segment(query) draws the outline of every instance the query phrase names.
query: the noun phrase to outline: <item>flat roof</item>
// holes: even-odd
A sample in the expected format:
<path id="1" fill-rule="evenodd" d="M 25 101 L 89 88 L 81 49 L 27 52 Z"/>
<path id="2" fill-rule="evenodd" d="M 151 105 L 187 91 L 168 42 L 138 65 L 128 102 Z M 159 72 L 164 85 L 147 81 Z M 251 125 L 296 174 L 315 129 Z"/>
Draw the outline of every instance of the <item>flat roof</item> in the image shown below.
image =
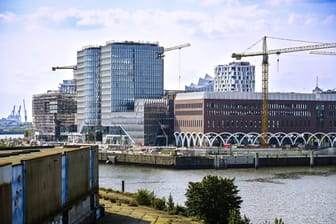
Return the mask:
<path id="1" fill-rule="evenodd" d="M 29 149 L 23 148 L 25 149 L 16 148 L 12 150 L 8 149 L 4 150 L 0 150 L 0 164 L 10 164 L 14 165 L 19 164 L 24 160 L 28 160 L 35 159 L 48 156 L 60 154 L 64 154 L 66 152 L 74 151 L 83 149 L 88 147 L 78 147 L 74 148 L 72 147 L 66 148 L 60 147 L 56 147 L 54 148 L 27 148 Z"/>
<path id="2" fill-rule="evenodd" d="M 262 100 L 262 92 L 188 92 L 186 93 L 177 93 L 175 100 L 185 100 L 208 99 L 217 99 L 226 100 L 224 99 L 233 100 Z M 268 100 L 277 100 L 300 101 L 336 101 L 336 94 L 329 94 L 321 93 L 323 94 L 309 93 L 268 93 Z"/>

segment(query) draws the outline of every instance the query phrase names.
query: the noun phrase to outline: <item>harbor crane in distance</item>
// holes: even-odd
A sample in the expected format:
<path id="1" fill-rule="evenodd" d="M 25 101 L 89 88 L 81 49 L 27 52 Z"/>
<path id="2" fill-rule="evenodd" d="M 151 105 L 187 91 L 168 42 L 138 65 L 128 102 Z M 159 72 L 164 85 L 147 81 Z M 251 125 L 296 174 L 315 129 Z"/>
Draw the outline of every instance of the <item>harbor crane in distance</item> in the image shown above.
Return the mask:
<path id="1" fill-rule="evenodd" d="M 70 66 L 58 66 L 52 67 L 52 71 L 55 71 L 61 69 L 69 69 L 76 70 L 77 68 L 77 66 L 76 65 L 72 65 Z"/>
<path id="2" fill-rule="evenodd" d="M 239 60 L 244 57 L 262 56 L 262 95 L 261 128 L 261 145 L 267 145 L 268 135 L 267 137 L 268 131 L 268 85 L 269 69 L 268 56 L 274 54 L 278 55 L 286 53 L 298 52 L 303 51 L 309 51 L 330 48 L 336 48 L 336 43 L 325 43 L 309 42 L 313 44 L 304 46 L 292 47 L 276 49 L 268 50 L 267 45 L 267 38 L 282 40 L 293 41 L 297 41 L 299 40 L 295 40 L 289 39 L 264 36 L 260 41 L 262 41 L 262 51 L 257 52 L 245 53 L 247 52 L 239 53 L 233 53 L 232 58 Z M 258 43 L 258 41 L 249 48 L 249 49 Z M 301 42 L 307 42 L 309 41 L 300 41 Z"/>
<path id="3" fill-rule="evenodd" d="M 23 99 L 24 115 L 24 119 L 26 123 L 27 121 L 27 112 L 25 104 L 25 100 Z"/>
<path id="4" fill-rule="evenodd" d="M 179 50 L 178 68 L 179 70 L 179 88 L 180 90 L 181 74 L 181 49 L 186 47 L 190 47 L 191 45 L 190 43 L 187 43 L 183 44 L 171 47 L 165 48 L 164 47 L 164 52 L 175 50 Z M 165 55 L 159 55 L 162 57 Z"/>

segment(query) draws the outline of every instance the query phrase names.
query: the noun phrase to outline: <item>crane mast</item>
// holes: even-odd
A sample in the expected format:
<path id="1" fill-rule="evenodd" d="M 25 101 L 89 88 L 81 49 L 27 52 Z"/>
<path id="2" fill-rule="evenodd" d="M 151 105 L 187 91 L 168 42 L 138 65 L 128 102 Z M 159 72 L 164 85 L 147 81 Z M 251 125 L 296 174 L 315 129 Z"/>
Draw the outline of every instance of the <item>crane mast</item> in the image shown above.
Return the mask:
<path id="1" fill-rule="evenodd" d="M 263 40 L 263 44 L 262 48 L 263 52 L 262 69 L 262 109 L 261 113 L 262 117 L 261 122 L 261 129 L 262 143 L 265 144 L 267 143 L 268 123 L 268 83 L 269 67 L 267 50 L 267 46 L 266 37 L 264 37 Z"/>
<path id="2" fill-rule="evenodd" d="M 262 107 L 261 116 L 262 114 L 261 121 L 261 137 L 262 135 L 261 141 L 262 145 L 266 145 L 268 141 L 267 137 L 268 131 L 268 85 L 269 69 L 268 56 L 274 54 L 279 55 L 285 53 L 289 53 L 303 51 L 309 51 L 321 49 L 332 48 L 336 48 L 336 43 L 321 43 L 310 45 L 296 47 L 282 48 L 278 49 L 268 50 L 267 45 L 267 36 L 262 37 L 262 51 L 258 52 L 244 53 L 233 53 L 232 58 L 239 60 L 244 57 L 258 56 L 262 56 Z"/>
<path id="3" fill-rule="evenodd" d="M 164 47 L 164 52 L 175 50 L 179 50 L 179 57 L 178 61 L 179 77 L 178 76 L 179 80 L 179 88 L 180 90 L 181 74 L 181 49 L 187 47 L 191 46 L 191 44 L 189 43 L 185 43 L 187 44 L 183 44 L 171 47 L 165 48 Z"/>

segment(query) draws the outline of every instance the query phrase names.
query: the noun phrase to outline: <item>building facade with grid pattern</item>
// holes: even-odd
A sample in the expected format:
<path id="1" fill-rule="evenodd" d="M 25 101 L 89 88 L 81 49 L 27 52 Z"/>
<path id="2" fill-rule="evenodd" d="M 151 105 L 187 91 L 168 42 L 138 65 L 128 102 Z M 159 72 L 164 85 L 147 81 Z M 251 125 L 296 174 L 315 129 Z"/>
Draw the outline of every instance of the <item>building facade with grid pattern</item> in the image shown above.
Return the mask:
<path id="1" fill-rule="evenodd" d="M 214 92 L 255 92 L 255 66 L 250 64 L 249 62 L 234 62 L 224 65 L 219 65 L 215 67 L 214 88 Z"/>

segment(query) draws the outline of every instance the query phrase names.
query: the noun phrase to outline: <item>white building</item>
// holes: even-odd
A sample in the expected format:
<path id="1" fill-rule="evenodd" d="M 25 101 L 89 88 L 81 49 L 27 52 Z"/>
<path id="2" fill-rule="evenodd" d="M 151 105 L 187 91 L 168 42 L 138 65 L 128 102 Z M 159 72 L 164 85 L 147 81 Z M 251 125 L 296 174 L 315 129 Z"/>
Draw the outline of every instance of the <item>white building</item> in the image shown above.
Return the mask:
<path id="1" fill-rule="evenodd" d="M 214 92 L 255 92 L 255 66 L 250 64 L 249 62 L 233 62 L 227 65 L 220 65 L 216 66 L 215 70 L 214 85 Z"/>

